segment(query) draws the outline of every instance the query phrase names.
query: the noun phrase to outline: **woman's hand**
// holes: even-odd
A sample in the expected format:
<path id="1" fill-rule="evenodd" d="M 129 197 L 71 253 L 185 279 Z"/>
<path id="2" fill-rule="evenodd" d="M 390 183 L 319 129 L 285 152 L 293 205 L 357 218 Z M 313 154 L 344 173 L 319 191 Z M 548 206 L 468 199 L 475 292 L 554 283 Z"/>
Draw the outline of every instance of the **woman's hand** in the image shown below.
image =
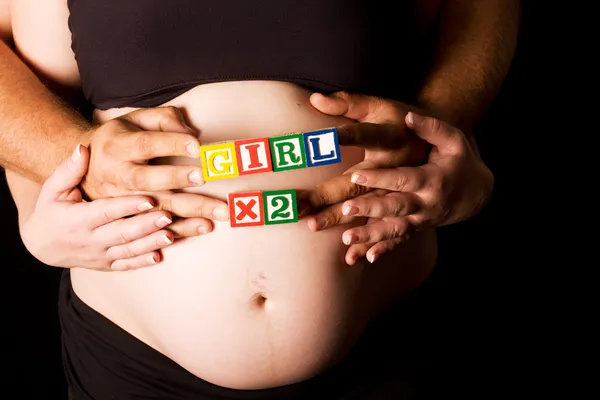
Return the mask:
<path id="1" fill-rule="evenodd" d="M 172 222 L 170 214 L 165 211 L 147 212 L 153 208 L 152 199 L 147 196 L 136 195 L 95 200 L 90 202 L 83 202 L 81 192 L 77 187 L 87 170 L 89 159 L 89 151 L 85 146 L 79 145 L 70 159 L 64 161 L 43 185 L 38 200 L 31 214 L 20 218 L 20 230 L 22 239 L 29 252 L 40 261 L 48 265 L 67 268 L 80 267 L 106 271 L 124 271 L 154 265 L 161 261 L 159 250 L 173 243 L 173 233 L 165 229 Z"/>

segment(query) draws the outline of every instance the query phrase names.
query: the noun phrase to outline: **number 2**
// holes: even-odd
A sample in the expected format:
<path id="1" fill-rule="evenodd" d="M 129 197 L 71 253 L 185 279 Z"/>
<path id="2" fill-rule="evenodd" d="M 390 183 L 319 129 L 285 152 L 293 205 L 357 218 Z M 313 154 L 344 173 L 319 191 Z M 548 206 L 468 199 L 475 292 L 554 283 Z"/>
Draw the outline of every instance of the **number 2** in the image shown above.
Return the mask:
<path id="1" fill-rule="evenodd" d="M 270 219 L 276 219 L 280 218 L 282 219 L 286 219 L 290 217 L 290 211 L 283 211 L 289 208 L 290 202 L 288 198 L 284 196 L 279 196 L 271 198 L 271 205 L 276 208 L 271 215 Z"/>

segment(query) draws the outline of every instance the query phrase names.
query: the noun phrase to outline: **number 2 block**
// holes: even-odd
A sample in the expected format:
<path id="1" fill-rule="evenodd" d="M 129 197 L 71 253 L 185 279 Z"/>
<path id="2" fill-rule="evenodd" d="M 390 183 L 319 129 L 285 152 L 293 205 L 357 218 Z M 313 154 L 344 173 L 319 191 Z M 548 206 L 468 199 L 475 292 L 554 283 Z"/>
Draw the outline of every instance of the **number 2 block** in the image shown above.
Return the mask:
<path id="1" fill-rule="evenodd" d="M 263 192 L 248 192 L 246 193 L 232 193 L 228 196 L 230 215 L 230 226 L 234 227 L 253 226 L 259 226 L 265 224 L 263 209 Z"/>
<path id="2" fill-rule="evenodd" d="M 293 223 L 298 221 L 298 214 L 296 194 L 296 190 L 280 190 L 278 191 L 266 191 L 262 192 L 263 196 L 264 218 L 265 225 L 269 225 L 289 223 Z"/>

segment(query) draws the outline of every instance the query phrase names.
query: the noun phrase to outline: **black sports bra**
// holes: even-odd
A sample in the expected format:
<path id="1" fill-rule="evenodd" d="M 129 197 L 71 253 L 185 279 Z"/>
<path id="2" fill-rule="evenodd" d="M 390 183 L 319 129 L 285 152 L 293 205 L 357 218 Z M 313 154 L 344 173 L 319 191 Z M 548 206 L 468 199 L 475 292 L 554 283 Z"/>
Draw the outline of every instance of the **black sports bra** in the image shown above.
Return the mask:
<path id="1" fill-rule="evenodd" d="M 413 4 L 419 0 L 392 2 L 380 0 L 222 0 L 214 1 L 180 0 L 67 0 L 70 11 L 69 24 L 72 35 L 72 46 L 80 72 L 85 96 L 97 108 L 157 106 L 200 84 L 208 82 L 261 79 L 293 82 L 324 93 L 345 90 L 403 99 L 412 98 L 424 73 L 425 54 L 419 55 L 418 48 L 428 47 L 412 39 Z"/>

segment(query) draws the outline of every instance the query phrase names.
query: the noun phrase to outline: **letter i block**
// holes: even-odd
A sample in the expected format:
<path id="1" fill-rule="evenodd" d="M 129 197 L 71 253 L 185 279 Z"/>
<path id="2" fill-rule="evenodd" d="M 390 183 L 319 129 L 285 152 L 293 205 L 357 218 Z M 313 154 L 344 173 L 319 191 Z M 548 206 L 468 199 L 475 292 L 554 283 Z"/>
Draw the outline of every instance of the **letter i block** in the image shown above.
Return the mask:
<path id="1" fill-rule="evenodd" d="M 233 227 L 256 226 L 264 225 L 263 202 L 263 196 L 262 192 L 247 192 L 245 193 L 232 193 L 228 196 L 230 215 L 230 226 Z"/>
<path id="2" fill-rule="evenodd" d="M 280 190 L 278 191 L 266 191 L 262 192 L 263 196 L 264 218 L 265 225 L 280 224 L 298 222 L 298 214 L 296 194 L 296 190 Z"/>
<path id="3" fill-rule="evenodd" d="M 306 150 L 307 167 L 313 167 L 317 166 L 337 163 L 341 162 L 341 155 L 337 130 L 336 128 L 329 128 L 331 129 L 318 130 L 304 133 L 304 142 Z"/>
<path id="4" fill-rule="evenodd" d="M 200 147 L 200 153 L 203 175 L 205 181 L 232 178 L 239 176 L 237 163 L 235 146 L 234 142 L 225 142 L 208 145 L 204 145 Z"/>
<path id="5" fill-rule="evenodd" d="M 273 171 L 276 172 L 295 169 L 306 168 L 306 159 L 303 135 L 301 134 L 289 134 L 272 137 L 268 139 L 270 145 Z"/>
<path id="6" fill-rule="evenodd" d="M 234 141 L 237 158 L 237 164 L 240 176 L 243 175 L 267 172 L 272 172 L 270 144 L 268 138 L 257 138 L 255 139 L 250 139 L 238 140 Z"/>

